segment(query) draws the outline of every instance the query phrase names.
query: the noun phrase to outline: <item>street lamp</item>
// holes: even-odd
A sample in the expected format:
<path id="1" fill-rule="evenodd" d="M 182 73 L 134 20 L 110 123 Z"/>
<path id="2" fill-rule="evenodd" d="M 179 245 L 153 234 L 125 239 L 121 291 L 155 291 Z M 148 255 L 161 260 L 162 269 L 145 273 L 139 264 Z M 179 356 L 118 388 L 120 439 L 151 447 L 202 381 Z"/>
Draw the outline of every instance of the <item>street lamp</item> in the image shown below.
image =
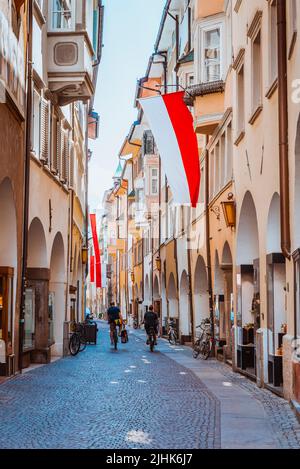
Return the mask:
<path id="1" fill-rule="evenodd" d="M 131 272 L 130 277 L 131 275 L 131 281 L 133 284 L 135 279 L 134 272 Z"/>
<path id="2" fill-rule="evenodd" d="M 225 220 L 226 224 L 227 227 L 231 227 L 232 228 L 236 226 L 236 205 L 233 199 L 234 196 L 231 192 L 228 196 L 228 201 L 224 202 L 221 203 Z"/>
<path id="3" fill-rule="evenodd" d="M 161 271 L 161 259 L 162 258 L 158 257 L 155 259 L 156 263 L 156 267 L 158 271 Z"/>
<path id="4" fill-rule="evenodd" d="M 86 247 L 82 247 L 82 264 L 85 264 L 85 266 L 88 262 L 88 255 L 89 249 Z"/>

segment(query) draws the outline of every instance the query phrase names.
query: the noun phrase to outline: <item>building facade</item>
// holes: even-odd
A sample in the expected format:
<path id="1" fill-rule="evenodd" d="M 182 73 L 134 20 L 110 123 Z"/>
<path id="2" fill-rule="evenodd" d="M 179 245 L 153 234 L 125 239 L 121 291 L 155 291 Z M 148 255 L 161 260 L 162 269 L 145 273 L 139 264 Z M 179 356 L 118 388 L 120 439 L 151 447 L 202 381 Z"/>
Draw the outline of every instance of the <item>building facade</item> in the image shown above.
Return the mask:
<path id="1" fill-rule="evenodd" d="M 13 274 L 12 268 L 17 272 L 14 289 L 21 288 L 17 286 L 23 276 L 24 304 L 20 306 L 21 290 L 17 300 L 13 300 L 16 331 L 21 320 L 20 346 L 18 350 L 21 357 L 19 367 L 26 367 L 31 363 L 48 363 L 52 356 L 61 356 L 68 353 L 69 322 L 79 321 L 84 317 L 85 293 L 87 236 L 88 139 L 96 137 L 97 116 L 93 109 L 93 100 L 97 79 L 97 71 L 101 56 L 103 20 L 103 8 L 100 1 L 48 1 L 44 0 L 21 2 L 11 0 L 10 5 L 12 30 L 21 24 L 19 15 L 24 14 L 28 35 L 22 30 L 18 32 L 19 42 L 28 36 L 26 83 L 24 70 L 23 83 L 23 94 L 18 90 L 18 99 L 22 98 L 27 112 L 22 135 L 13 125 L 8 123 L 4 106 L 0 114 L 10 127 L 7 139 L 10 150 L 5 151 L 5 157 L 17 163 L 17 158 L 11 154 L 15 142 L 18 147 L 19 165 L 14 177 L 19 177 L 18 191 L 20 204 L 17 220 L 20 225 L 20 251 L 19 258 L 23 257 L 23 269 L 7 259 L 1 260 L 1 265 L 9 267 L 9 276 Z M 3 239 L 6 252 L 18 252 L 9 248 L 8 239 Z M 7 191 L 9 182 L 6 177 L 3 188 Z M 1 157 L 1 168 L 9 167 Z M 7 332 L 3 332 L 5 341 L 8 346 Z M 20 53 L 18 65 L 22 66 L 22 57 Z M 26 174 L 29 180 L 25 188 Z M 6 318 L 3 329 L 7 330 Z M 0 36 L 4 42 L 3 29 Z M 9 282 L 5 280 L 6 290 Z"/>
<path id="2" fill-rule="evenodd" d="M 211 318 L 215 356 L 232 364 L 234 370 L 250 377 L 260 386 L 265 386 L 295 403 L 299 402 L 299 360 L 296 339 L 299 335 L 299 282 L 298 209 L 299 79 L 298 48 L 299 8 L 296 1 L 230 0 L 203 1 L 168 0 L 164 9 L 154 49 L 144 77 L 138 81 L 134 104 L 139 114 L 131 129 L 119 157 L 126 160 L 119 186 L 123 179 L 129 182 L 120 196 L 128 200 L 120 205 L 129 229 L 122 250 L 124 275 L 111 276 L 111 291 L 128 286 L 127 300 L 123 301 L 121 295 L 114 297 L 139 324 L 148 305 L 152 302 L 160 316 L 161 332 L 165 335 L 167 322 L 174 318 L 181 342 L 191 344 L 195 339 L 197 327 L 204 318 Z M 158 89 L 163 93 L 185 89 L 185 101 L 193 116 L 198 142 L 201 173 L 201 188 L 197 208 L 174 206 L 167 176 L 154 141 L 151 148 L 151 130 L 140 107 L 139 98 L 155 96 Z"/>

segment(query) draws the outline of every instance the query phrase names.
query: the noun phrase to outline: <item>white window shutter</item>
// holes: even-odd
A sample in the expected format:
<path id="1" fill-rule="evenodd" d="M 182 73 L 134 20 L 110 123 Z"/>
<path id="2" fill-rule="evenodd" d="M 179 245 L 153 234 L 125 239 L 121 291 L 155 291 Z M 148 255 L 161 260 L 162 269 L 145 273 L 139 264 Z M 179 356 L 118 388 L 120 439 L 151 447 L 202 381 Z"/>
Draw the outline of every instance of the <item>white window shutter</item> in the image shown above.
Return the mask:
<path id="1" fill-rule="evenodd" d="M 49 138 L 50 134 L 49 129 L 50 122 L 49 121 L 50 118 L 49 103 L 48 101 L 42 98 L 41 101 L 41 107 L 40 130 L 40 160 L 45 164 L 49 164 Z"/>

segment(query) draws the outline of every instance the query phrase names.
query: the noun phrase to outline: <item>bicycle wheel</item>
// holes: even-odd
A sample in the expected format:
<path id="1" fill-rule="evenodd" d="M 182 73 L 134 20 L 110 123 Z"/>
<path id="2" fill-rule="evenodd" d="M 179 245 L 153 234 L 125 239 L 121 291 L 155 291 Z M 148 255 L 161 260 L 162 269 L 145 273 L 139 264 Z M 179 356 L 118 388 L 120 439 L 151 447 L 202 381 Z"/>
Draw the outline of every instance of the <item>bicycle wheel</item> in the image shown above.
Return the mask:
<path id="1" fill-rule="evenodd" d="M 71 337 L 69 342 L 69 346 L 70 354 L 73 356 L 77 355 L 79 353 L 80 347 L 80 338 L 78 334 L 77 333 L 73 333 Z"/>
<path id="2" fill-rule="evenodd" d="M 85 350 L 87 345 L 86 340 L 84 336 L 80 336 L 80 347 L 79 351 L 81 352 Z"/>
<path id="3" fill-rule="evenodd" d="M 200 356 L 203 360 L 207 360 L 209 357 L 211 350 L 211 342 L 208 340 L 204 340 L 206 341 L 201 342 L 200 346 L 200 350 L 199 354 Z"/>
<path id="4" fill-rule="evenodd" d="M 118 334 L 116 329 L 115 327 L 114 334 L 114 349 L 117 350 L 118 338 Z"/>
<path id="5" fill-rule="evenodd" d="M 197 340 L 194 345 L 193 354 L 193 358 L 197 359 L 199 355 L 200 351 L 200 342 L 201 341 Z"/>
<path id="6" fill-rule="evenodd" d="M 173 331 L 169 333 L 169 343 L 172 345 L 176 345 L 176 337 Z"/>

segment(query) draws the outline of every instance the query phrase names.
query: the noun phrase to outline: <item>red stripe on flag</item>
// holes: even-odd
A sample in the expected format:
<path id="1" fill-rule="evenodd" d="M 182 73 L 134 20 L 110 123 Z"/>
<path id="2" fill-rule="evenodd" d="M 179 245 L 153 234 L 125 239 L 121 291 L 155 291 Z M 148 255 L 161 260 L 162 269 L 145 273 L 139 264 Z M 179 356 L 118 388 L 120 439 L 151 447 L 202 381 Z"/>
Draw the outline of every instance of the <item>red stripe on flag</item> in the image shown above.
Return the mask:
<path id="1" fill-rule="evenodd" d="M 99 243 L 97 235 L 96 222 L 96 215 L 94 214 L 90 214 L 90 219 L 92 232 L 94 248 L 95 255 L 96 275 L 96 288 L 101 288 L 102 286 L 101 271 L 101 265 L 100 254 Z"/>
<path id="2" fill-rule="evenodd" d="M 90 258 L 90 282 L 93 283 L 95 282 L 95 257 L 91 255 Z"/>
<path id="3" fill-rule="evenodd" d="M 193 118 L 188 108 L 183 100 L 184 92 L 178 92 L 174 93 L 166 94 L 162 96 L 172 124 L 177 139 L 181 154 L 182 160 L 188 183 L 192 207 L 196 207 L 198 201 L 200 188 L 200 166 L 198 146 L 197 137 L 193 125 Z"/>

